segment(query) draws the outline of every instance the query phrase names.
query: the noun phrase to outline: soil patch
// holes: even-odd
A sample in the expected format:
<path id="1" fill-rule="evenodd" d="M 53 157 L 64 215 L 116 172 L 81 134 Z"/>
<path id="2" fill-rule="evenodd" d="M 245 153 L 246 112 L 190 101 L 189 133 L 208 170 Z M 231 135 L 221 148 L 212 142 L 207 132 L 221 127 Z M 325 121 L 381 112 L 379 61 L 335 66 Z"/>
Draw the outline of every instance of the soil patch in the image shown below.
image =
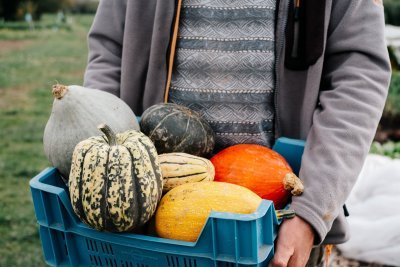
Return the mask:
<path id="1" fill-rule="evenodd" d="M 329 267 L 396 267 L 394 266 L 387 265 L 376 263 L 371 263 L 354 260 L 353 259 L 345 258 L 341 253 L 335 246 L 330 257 L 329 258 Z M 324 263 L 317 267 L 325 267 Z"/>
<path id="2" fill-rule="evenodd" d="M 33 43 L 33 41 L 31 40 L 0 40 L 0 54 L 9 53 L 7 52 L 19 50 L 23 49 Z"/>
<path id="3" fill-rule="evenodd" d="M 29 92 L 31 88 L 30 86 L 19 86 L 19 87 L 4 89 L 0 89 L 0 110 L 4 111 L 9 110 L 14 110 L 23 109 L 30 106 L 30 99 Z"/>

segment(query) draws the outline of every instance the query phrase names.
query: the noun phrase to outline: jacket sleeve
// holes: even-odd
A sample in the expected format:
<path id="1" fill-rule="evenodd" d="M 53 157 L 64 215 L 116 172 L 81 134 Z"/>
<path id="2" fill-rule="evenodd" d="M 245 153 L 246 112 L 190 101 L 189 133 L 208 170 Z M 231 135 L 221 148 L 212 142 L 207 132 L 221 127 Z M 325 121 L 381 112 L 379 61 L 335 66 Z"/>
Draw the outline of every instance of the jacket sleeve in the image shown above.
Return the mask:
<path id="1" fill-rule="evenodd" d="M 305 190 L 302 196 L 292 198 L 292 207 L 298 215 L 307 221 L 314 227 L 316 234 L 315 244 L 322 242 L 331 228 L 334 220 L 343 211 L 342 207 L 356 181 L 375 134 L 386 100 L 391 71 L 384 36 L 384 16 L 383 7 L 373 0 L 335 0 L 333 6 L 327 39 L 324 66 L 319 99 L 319 104 L 313 115 L 313 125 L 308 135 L 300 172 L 300 177 L 304 182 Z"/>
<path id="2" fill-rule="evenodd" d="M 122 49 L 124 30 L 126 7 L 126 0 L 101 0 L 93 23 L 88 36 L 88 41 L 89 51 L 88 62 L 84 78 L 84 87 L 94 88 L 106 91 L 118 96 L 120 95 L 121 63 Z"/>

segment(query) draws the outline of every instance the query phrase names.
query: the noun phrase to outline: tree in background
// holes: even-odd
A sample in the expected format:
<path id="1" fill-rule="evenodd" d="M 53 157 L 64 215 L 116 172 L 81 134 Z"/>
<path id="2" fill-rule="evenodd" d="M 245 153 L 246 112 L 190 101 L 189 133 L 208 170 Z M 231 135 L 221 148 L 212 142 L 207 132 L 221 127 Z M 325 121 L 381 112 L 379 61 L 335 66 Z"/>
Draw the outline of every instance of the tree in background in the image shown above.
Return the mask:
<path id="1" fill-rule="evenodd" d="M 0 0 L 0 17 L 4 18 L 4 20 L 9 21 L 16 20 L 17 18 L 17 10 L 19 6 L 21 1 L 19 0 Z"/>
<path id="2" fill-rule="evenodd" d="M 35 19 L 39 19 L 43 13 L 52 13 L 71 8 L 72 6 L 76 4 L 76 0 L 0 0 L 0 17 L 7 21 L 19 20 L 23 19 L 26 13 L 32 14 Z"/>
<path id="3" fill-rule="evenodd" d="M 400 0 L 386 0 L 384 1 L 385 11 L 385 19 L 387 24 L 396 25 L 396 26 L 400 26 Z"/>
<path id="4" fill-rule="evenodd" d="M 72 7 L 77 2 L 74 0 L 32 0 L 30 1 L 36 2 L 38 6 L 37 11 L 35 15 L 36 18 L 40 18 L 40 16 L 44 13 L 54 13 L 59 11 L 62 10 L 64 11 Z"/>

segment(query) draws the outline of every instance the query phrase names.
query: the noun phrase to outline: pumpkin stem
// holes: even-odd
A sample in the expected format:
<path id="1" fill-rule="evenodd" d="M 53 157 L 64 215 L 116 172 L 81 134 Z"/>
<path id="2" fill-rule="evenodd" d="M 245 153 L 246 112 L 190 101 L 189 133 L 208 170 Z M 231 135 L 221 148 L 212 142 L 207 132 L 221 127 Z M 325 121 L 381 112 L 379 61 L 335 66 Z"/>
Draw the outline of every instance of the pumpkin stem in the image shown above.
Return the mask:
<path id="1" fill-rule="evenodd" d="M 117 139 L 116 135 L 112 129 L 107 125 L 103 123 L 104 124 L 100 124 L 97 128 L 102 131 L 105 135 L 110 146 L 118 145 L 117 144 Z"/>
<path id="2" fill-rule="evenodd" d="M 53 85 L 52 89 L 52 93 L 55 98 L 61 100 L 64 96 L 68 91 L 68 87 L 64 85 L 58 84 L 54 85 Z"/>
<path id="3" fill-rule="evenodd" d="M 304 186 L 302 182 L 296 175 L 292 173 L 287 173 L 289 174 L 286 174 L 283 180 L 284 188 L 286 190 L 291 191 L 292 195 L 297 196 L 301 195 L 302 194 L 304 190 Z"/>

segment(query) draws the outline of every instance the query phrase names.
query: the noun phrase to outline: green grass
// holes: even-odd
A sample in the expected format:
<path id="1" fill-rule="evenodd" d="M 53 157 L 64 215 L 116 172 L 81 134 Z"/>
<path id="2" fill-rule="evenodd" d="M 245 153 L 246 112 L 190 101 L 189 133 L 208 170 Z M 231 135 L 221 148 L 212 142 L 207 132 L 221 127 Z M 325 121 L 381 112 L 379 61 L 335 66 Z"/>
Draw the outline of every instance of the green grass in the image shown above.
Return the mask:
<path id="1" fill-rule="evenodd" d="M 400 159 L 400 142 L 395 143 L 397 142 L 388 141 L 387 143 L 381 144 L 377 142 L 374 142 L 371 147 L 370 153 L 377 154 L 389 157 L 391 158 Z"/>
<path id="2" fill-rule="evenodd" d="M 45 266 L 43 259 L 41 246 L 29 188 L 29 180 L 49 164 L 43 153 L 42 137 L 44 128 L 50 113 L 52 104 L 51 85 L 57 81 L 64 84 L 81 84 L 87 56 L 86 35 L 92 20 L 92 16 L 71 17 L 72 21 L 68 28 L 54 29 L 43 29 L 31 31 L 0 29 L 0 160 L 0 266 Z M 52 20 L 50 15 L 45 20 Z"/>

